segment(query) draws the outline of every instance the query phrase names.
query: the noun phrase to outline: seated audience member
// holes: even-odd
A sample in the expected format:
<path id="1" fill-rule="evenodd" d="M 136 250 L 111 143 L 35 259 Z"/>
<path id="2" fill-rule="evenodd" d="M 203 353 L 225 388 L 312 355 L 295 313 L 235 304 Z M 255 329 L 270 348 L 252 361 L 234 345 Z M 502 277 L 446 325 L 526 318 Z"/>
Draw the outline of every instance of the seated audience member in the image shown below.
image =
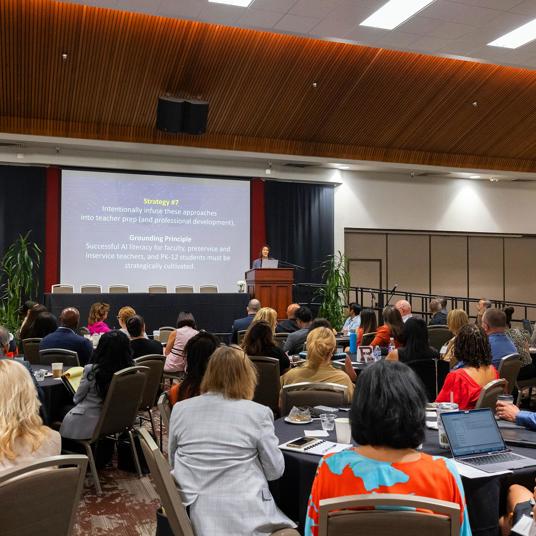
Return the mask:
<path id="1" fill-rule="evenodd" d="M 477 315 L 475 323 L 479 326 L 482 326 L 482 320 L 483 316 L 487 309 L 491 308 L 492 304 L 490 300 L 486 299 L 480 299 L 478 303 L 477 304 Z"/>
<path id="2" fill-rule="evenodd" d="M 181 383 L 176 383 L 170 388 L 168 395 L 171 406 L 180 401 L 199 395 L 202 381 L 211 356 L 220 345 L 219 339 L 210 333 L 201 331 L 187 342 L 185 349 L 187 368 L 186 376 Z"/>
<path id="3" fill-rule="evenodd" d="M 30 300 L 28 300 L 24 302 L 20 308 L 19 312 L 21 323 L 21 325 L 18 331 L 19 336 L 20 338 L 20 332 L 26 323 L 31 309 L 36 305 L 38 305 L 36 301 Z"/>
<path id="4" fill-rule="evenodd" d="M 130 339 L 130 343 L 133 359 L 150 354 L 163 354 L 163 349 L 162 345 L 160 342 L 148 339 L 145 332 L 145 326 L 144 319 L 139 315 L 132 315 L 126 321 L 127 332 Z"/>
<path id="5" fill-rule="evenodd" d="M 280 368 L 280 375 L 290 368 L 290 362 L 288 357 L 285 353 L 276 343 L 274 339 L 272 327 L 266 321 L 258 321 L 251 324 L 247 331 L 242 344 L 242 347 L 248 356 L 262 356 L 271 357 L 279 360 Z"/>
<path id="6" fill-rule="evenodd" d="M 507 328 L 505 332 L 515 345 L 516 351 L 520 356 L 522 362 L 522 366 L 518 375 L 518 380 L 524 380 L 536 377 L 536 367 L 534 366 L 530 352 L 530 336 L 528 332 L 523 329 L 516 328 L 512 328 L 511 322 L 514 311 L 514 307 L 505 307 L 504 311 L 506 318 L 506 322 Z"/>
<path id="7" fill-rule="evenodd" d="M 425 321 L 419 318 L 414 317 L 405 322 L 404 329 L 405 341 L 403 346 L 390 352 L 387 357 L 388 360 L 399 361 L 406 363 L 413 361 L 425 359 L 439 359 L 439 352 L 429 344 L 428 331 Z"/>
<path id="8" fill-rule="evenodd" d="M 0 474 L 17 467 L 28 465 L 40 459 L 61 454 L 61 438 L 59 433 L 43 425 L 42 420 L 39 415 L 40 404 L 34 382 L 27 369 L 15 360 L 0 360 Z"/>
<path id="9" fill-rule="evenodd" d="M 298 330 L 299 328 L 296 321 L 295 315 L 296 311 L 300 308 L 300 304 L 294 303 L 287 306 L 287 319 L 282 321 L 278 324 L 278 328 L 277 332 L 284 333 L 292 333 Z"/>
<path id="10" fill-rule="evenodd" d="M 302 351 L 309 332 L 309 329 L 313 319 L 312 314 L 309 308 L 305 306 L 302 306 L 295 312 L 297 324 L 300 329 L 290 334 L 285 342 L 284 351 L 289 355 L 297 354 Z"/>
<path id="11" fill-rule="evenodd" d="M 43 338 L 39 345 L 40 350 L 58 348 L 77 352 L 79 361 L 82 366 L 88 364 L 91 358 L 93 351 L 93 345 L 89 340 L 75 333 L 79 323 L 80 315 L 79 311 L 73 307 L 69 307 L 62 311 L 59 318 L 60 326 L 52 333 Z"/>
<path id="12" fill-rule="evenodd" d="M 41 312 L 36 318 L 34 322 L 33 329 L 34 336 L 41 339 L 45 337 L 51 333 L 55 332 L 58 327 L 58 323 L 56 317 L 52 314 L 48 312 Z"/>
<path id="13" fill-rule="evenodd" d="M 177 329 L 171 333 L 168 339 L 164 353 L 166 357 L 164 372 L 184 372 L 186 363 L 184 353 L 184 349 L 187 342 L 198 333 L 194 316 L 189 312 L 183 311 L 179 313 L 177 320 Z"/>
<path id="14" fill-rule="evenodd" d="M 467 313 L 461 309 L 452 309 L 447 316 L 447 326 L 449 330 L 454 336 L 448 341 L 446 352 L 442 358 L 443 359 L 450 362 L 451 369 L 456 364 L 456 360 L 454 357 L 454 348 L 456 336 L 461 328 L 469 323 L 469 319 Z"/>
<path id="15" fill-rule="evenodd" d="M 24 339 L 32 338 L 36 337 L 34 330 L 34 324 L 36 319 L 39 314 L 43 312 L 47 312 L 47 308 L 43 305 L 37 304 L 30 309 L 28 313 L 25 321 L 21 327 L 20 332 L 20 339 L 21 343 Z"/>
<path id="16" fill-rule="evenodd" d="M 355 332 L 360 327 L 361 323 L 361 319 L 360 315 L 361 311 L 361 307 L 356 303 L 350 303 L 348 306 L 348 315 L 343 326 L 342 331 L 343 335 L 347 335 L 351 332 Z"/>
<path id="17" fill-rule="evenodd" d="M 448 402 L 453 401 L 458 404 L 460 410 L 473 409 L 480 395 L 482 388 L 491 381 L 498 379 L 498 372 L 491 363 L 491 350 L 488 338 L 482 328 L 472 324 L 468 324 L 460 329 L 455 341 L 454 356 L 459 363 L 447 376 L 444 384 L 435 402 Z"/>
<path id="18" fill-rule="evenodd" d="M 275 333 L 277 328 L 277 312 L 273 308 L 267 307 L 263 307 L 256 313 L 251 324 L 251 325 L 259 321 L 263 321 L 269 324 L 272 330 L 272 333 Z"/>
<path id="19" fill-rule="evenodd" d="M 86 439 L 91 438 L 100 417 L 103 403 L 105 399 L 114 373 L 134 365 L 128 337 L 118 330 L 114 330 L 103 334 L 100 339 L 93 355 L 92 363 L 85 366 L 81 382 L 74 396 L 73 400 L 75 405 L 64 418 L 60 428 L 61 436 L 68 439 Z"/>
<path id="20" fill-rule="evenodd" d="M 110 308 L 110 304 L 99 302 L 95 302 L 97 303 L 93 303 L 90 309 L 87 327 L 91 335 L 97 334 L 101 334 L 109 332 L 110 328 L 105 322 L 108 316 Z"/>
<path id="21" fill-rule="evenodd" d="M 404 323 L 410 318 L 414 315 L 412 315 L 412 311 L 411 304 L 406 300 L 400 300 L 396 302 L 395 307 L 399 312 Z"/>
<path id="22" fill-rule="evenodd" d="M 132 307 L 128 306 L 123 306 L 119 311 L 117 317 L 120 327 L 120 331 L 122 331 L 125 335 L 130 336 L 126 324 L 128 319 L 136 315 L 136 311 Z"/>
<path id="23" fill-rule="evenodd" d="M 333 328 L 331 323 L 328 319 L 321 317 L 316 317 L 311 323 L 309 327 L 309 331 L 311 331 L 319 327 L 324 327 L 329 329 L 333 331 L 333 333 L 336 337 L 337 331 Z M 305 346 L 304 344 L 304 348 L 305 350 Z"/>
<path id="24" fill-rule="evenodd" d="M 498 400 L 496 407 L 496 415 L 500 418 L 507 421 L 513 422 L 519 426 L 523 426 L 531 430 L 536 431 L 536 412 L 521 410 L 516 405 Z"/>
<path id="25" fill-rule="evenodd" d="M 365 334 L 377 332 L 377 319 L 375 311 L 367 308 L 362 310 L 360 315 L 361 319 L 361 325 L 357 331 L 357 344 L 361 346 L 364 333 Z"/>
<path id="26" fill-rule="evenodd" d="M 12 357 L 16 354 L 10 351 L 10 333 L 8 329 L 0 325 L 0 357 Z"/>
<path id="27" fill-rule="evenodd" d="M 247 329 L 252 322 L 256 314 L 260 310 L 261 306 L 260 300 L 253 299 L 248 302 L 247 308 L 247 316 L 239 319 L 236 319 L 233 323 L 232 328 L 231 343 L 237 344 L 238 340 L 238 332 L 247 330 Z"/>
<path id="28" fill-rule="evenodd" d="M 296 526 L 277 507 L 270 493 L 267 481 L 277 480 L 284 473 L 284 458 L 278 446 L 279 441 L 274 432 L 273 415 L 270 409 L 252 401 L 256 385 L 256 368 L 242 351 L 234 347 L 220 347 L 213 353 L 201 384 L 200 395 L 177 403 L 173 408 L 169 430 L 169 459 L 173 475 L 182 491 L 182 500 L 189 509 L 189 515 L 196 534 L 205 536 L 221 534 L 237 536 L 268 535 L 279 529 Z"/>
<path id="29" fill-rule="evenodd" d="M 377 345 L 385 348 L 389 346 L 390 340 L 392 337 L 394 339 L 394 343 L 397 348 L 404 342 L 404 324 L 401 316 L 399 310 L 392 306 L 386 306 L 383 310 L 382 314 L 384 323 L 376 330 L 376 335 L 372 342 L 370 343 L 373 347 Z"/>
<path id="30" fill-rule="evenodd" d="M 499 522 L 502 536 L 533 534 L 536 515 L 536 508 L 535 503 L 536 497 L 536 493 L 518 484 L 514 484 L 509 487 L 506 499 L 506 514 L 502 516 Z M 517 524 L 523 517 L 524 516 L 529 517 L 528 531 L 520 533 L 512 531 L 513 526 Z"/>
<path id="31" fill-rule="evenodd" d="M 439 300 L 435 299 L 430 300 L 429 308 L 432 315 L 428 325 L 447 325 L 447 315 L 444 311 Z"/>
<path id="32" fill-rule="evenodd" d="M 492 363 L 498 370 L 502 358 L 507 355 L 517 353 L 516 347 L 510 338 L 506 334 L 506 316 L 504 312 L 498 309 L 491 308 L 486 310 L 482 318 L 482 327 L 487 335 L 489 340 L 492 356 Z"/>
<path id="33" fill-rule="evenodd" d="M 281 377 L 281 386 L 289 385 L 301 382 L 310 382 L 335 383 L 343 385 L 347 387 L 347 401 L 350 401 L 355 387 L 347 373 L 332 366 L 331 361 L 333 355 L 336 350 L 336 339 L 331 329 L 324 327 L 320 327 L 310 331 L 307 337 L 307 358 L 305 364 L 290 370 Z"/>
<path id="34" fill-rule="evenodd" d="M 350 412 L 351 436 L 359 446 L 323 457 L 318 466 L 310 495 L 305 523 L 305 536 L 318 536 L 320 500 L 345 496 L 386 493 L 421 496 L 456 503 L 460 508 L 460 536 L 470 536 L 471 532 L 461 480 L 453 460 L 438 456 L 432 456 L 417 450 L 425 439 L 425 406 L 427 399 L 423 386 L 413 371 L 403 364 L 395 362 L 381 361 L 366 368 L 359 376 Z"/>

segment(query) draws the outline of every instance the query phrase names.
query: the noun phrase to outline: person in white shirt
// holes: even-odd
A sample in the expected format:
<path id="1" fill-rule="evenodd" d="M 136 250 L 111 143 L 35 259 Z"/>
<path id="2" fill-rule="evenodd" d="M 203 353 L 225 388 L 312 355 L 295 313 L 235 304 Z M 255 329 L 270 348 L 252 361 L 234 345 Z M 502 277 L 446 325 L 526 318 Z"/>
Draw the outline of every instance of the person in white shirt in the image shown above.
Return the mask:
<path id="1" fill-rule="evenodd" d="M 350 303 L 348 306 L 348 315 L 342 329 L 343 334 L 347 335 L 351 332 L 355 332 L 359 328 L 361 324 L 361 320 L 360 316 L 361 308 L 357 303 Z"/>
<path id="2" fill-rule="evenodd" d="M 411 304 L 406 300 L 400 300 L 396 302 L 395 307 L 400 313 L 403 321 L 404 323 L 410 318 L 413 316 L 412 313 Z"/>

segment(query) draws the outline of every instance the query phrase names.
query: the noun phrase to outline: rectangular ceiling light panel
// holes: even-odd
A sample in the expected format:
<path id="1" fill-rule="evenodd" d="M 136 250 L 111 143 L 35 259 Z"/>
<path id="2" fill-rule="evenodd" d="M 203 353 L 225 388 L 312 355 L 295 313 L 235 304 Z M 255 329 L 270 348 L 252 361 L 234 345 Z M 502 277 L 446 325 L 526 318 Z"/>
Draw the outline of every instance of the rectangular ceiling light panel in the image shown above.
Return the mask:
<path id="1" fill-rule="evenodd" d="M 225 4 L 235 6 L 243 7 L 247 7 L 254 1 L 252 0 L 209 0 L 209 3 L 214 3 Z"/>
<path id="2" fill-rule="evenodd" d="M 390 0 L 359 25 L 378 28 L 382 29 L 391 30 L 395 28 L 436 0 Z"/>
<path id="3" fill-rule="evenodd" d="M 492 42 L 488 43 L 488 46 L 500 47 L 514 49 L 518 48 L 527 43 L 536 39 L 536 18 L 520 27 L 500 37 Z"/>

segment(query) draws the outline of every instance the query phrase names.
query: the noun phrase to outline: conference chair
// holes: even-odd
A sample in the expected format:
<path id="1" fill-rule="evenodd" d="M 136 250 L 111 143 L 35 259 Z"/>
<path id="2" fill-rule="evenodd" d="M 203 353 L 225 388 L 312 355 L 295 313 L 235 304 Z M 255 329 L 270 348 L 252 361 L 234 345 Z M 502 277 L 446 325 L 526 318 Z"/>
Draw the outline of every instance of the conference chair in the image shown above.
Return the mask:
<path id="1" fill-rule="evenodd" d="M 159 341 L 163 344 L 167 344 L 167 342 L 171 333 L 176 330 L 175 329 L 175 328 L 171 326 L 163 326 L 159 328 L 160 336 Z"/>
<path id="2" fill-rule="evenodd" d="M 264 356 L 249 356 L 257 370 L 258 381 L 253 399 L 253 401 L 269 407 L 277 415 L 279 412 L 279 393 L 281 389 L 280 378 L 280 364 L 278 359 Z"/>
<path id="3" fill-rule="evenodd" d="M 50 366 L 54 363 L 62 362 L 65 370 L 66 367 L 76 367 L 80 366 L 77 352 L 59 348 L 53 348 L 49 349 L 39 350 L 39 356 L 40 364 Z"/>
<path id="4" fill-rule="evenodd" d="M 495 411 L 498 396 L 506 392 L 507 382 L 505 379 L 501 378 L 490 382 L 483 387 L 474 409 L 488 408 L 492 409 L 493 413 Z"/>
<path id="5" fill-rule="evenodd" d="M 97 494 L 101 496 L 102 490 L 94 457 L 91 446 L 103 437 L 113 437 L 116 441 L 118 435 L 126 432 L 129 436 L 134 461 L 138 476 L 142 476 L 138 455 L 135 446 L 133 428 L 144 392 L 148 371 L 148 367 L 133 366 L 114 373 L 105 399 L 103 403 L 100 417 L 92 436 L 88 438 L 74 440 L 85 448 Z"/>
<path id="6" fill-rule="evenodd" d="M 116 284 L 114 285 L 110 285 L 108 288 L 108 293 L 115 294 L 121 294 L 128 293 L 130 292 L 129 287 L 128 285 L 120 284 Z"/>
<path id="7" fill-rule="evenodd" d="M 367 534 L 377 536 L 390 536 L 395 533 L 407 536 L 419 536 L 432 534 L 436 536 L 458 536 L 460 532 L 460 508 L 458 504 L 430 498 L 411 495 L 393 494 L 371 494 L 347 496 L 320 500 L 319 511 L 319 536 L 353 536 L 357 534 Z M 416 509 L 426 510 L 421 512 Z"/>
<path id="8" fill-rule="evenodd" d="M 519 354 L 515 353 L 514 354 L 510 354 L 502 358 L 499 367 L 498 372 L 500 378 L 504 378 L 507 382 L 507 386 L 505 392 L 508 394 L 512 394 L 514 388 L 517 382 L 517 378 L 522 365 L 521 358 Z"/>
<path id="9" fill-rule="evenodd" d="M 170 526 L 172 533 L 176 536 L 195 536 L 194 530 L 187 512 L 182 502 L 179 491 L 180 483 L 177 483 L 171 474 L 171 469 L 169 464 L 150 435 L 146 430 L 140 430 L 140 443 L 148 466 L 151 474 L 151 479 L 160 498 L 161 504 Z M 282 529 L 271 534 L 271 536 L 299 536 L 299 533 L 293 529 Z"/>
<path id="10" fill-rule="evenodd" d="M 527 389 L 529 390 L 529 401 L 532 397 L 532 389 L 536 387 L 536 378 L 530 378 L 523 380 L 518 380 L 516 386 L 518 390 L 518 395 L 516 405 L 520 406 L 522 402 L 522 390 Z"/>
<path id="11" fill-rule="evenodd" d="M 369 333 L 363 334 L 362 340 L 361 343 L 362 346 L 366 346 L 370 345 L 376 336 L 376 332 L 371 332 Z"/>
<path id="12" fill-rule="evenodd" d="M 435 359 L 422 359 L 411 361 L 406 363 L 419 377 L 425 386 L 429 402 L 434 402 L 440 391 L 450 370 L 449 362 Z"/>
<path id="13" fill-rule="evenodd" d="M 152 285 L 148 287 L 148 292 L 152 294 L 166 294 L 167 292 L 167 286 L 163 285 Z"/>
<path id="14" fill-rule="evenodd" d="M 194 293 L 194 287 L 191 285 L 177 285 L 175 288 L 175 293 L 180 294 L 189 294 Z"/>
<path id="15" fill-rule="evenodd" d="M 200 285 L 199 290 L 200 293 L 218 293 L 219 289 L 217 285 L 209 284 L 205 285 Z"/>
<path id="16" fill-rule="evenodd" d="M 226 345 L 230 342 L 232 334 L 232 333 L 228 332 L 217 332 L 211 334 L 213 335 L 219 339 L 221 345 L 222 344 Z"/>
<path id="17" fill-rule="evenodd" d="M 160 396 L 157 404 L 159 412 L 160 418 L 160 446 L 162 449 L 163 441 L 163 424 L 169 432 L 169 423 L 171 415 L 172 407 L 167 392 L 163 391 Z"/>
<path id="18" fill-rule="evenodd" d="M 280 393 L 280 402 L 281 416 L 287 416 L 293 407 L 309 406 L 313 407 L 318 405 L 322 405 L 330 407 L 338 407 L 347 405 L 347 387 L 339 384 L 324 382 L 301 382 L 290 385 L 283 386 Z"/>
<path id="19" fill-rule="evenodd" d="M 101 285 L 93 284 L 84 284 L 86 285 L 81 285 L 80 290 L 81 294 L 98 294 L 102 293 L 102 289 Z"/>
<path id="20" fill-rule="evenodd" d="M 453 336 L 452 332 L 445 326 L 440 325 L 436 326 L 428 326 L 429 345 L 435 348 L 439 351 Z"/>
<path id="21" fill-rule="evenodd" d="M 28 361 L 33 365 L 41 364 L 40 361 L 39 348 L 42 338 L 28 338 L 22 340 L 23 353 L 26 361 Z"/>
<path id="22" fill-rule="evenodd" d="M 5 536 L 70 536 L 72 532 L 86 473 L 88 458 L 83 455 L 65 455 L 44 458 L 9 471 L 0 476 L 0 533 Z"/>
<path id="23" fill-rule="evenodd" d="M 247 330 L 239 330 L 237 333 L 237 337 L 238 345 L 241 345 L 245 337 Z"/>
<path id="24" fill-rule="evenodd" d="M 276 333 L 274 336 L 275 344 L 276 342 L 277 346 L 283 349 L 289 334 L 287 333 Z"/>
<path id="25" fill-rule="evenodd" d="M 56 284 L 52 285 L 51 290 L 52 294 L 70 294 L 74 293 L 74 286 L 70 284 L 63 284 L 59 283 L 61 284 Z"/>
<path id="26" fill-rule="evenodd" d="M 148 413 L 148 419 L 151 424 L 153 434 L 156 438 L 156 429 L 152 413 L 152 409 L 156 404 L 157 397 L 161 386 L 163 370 L 165 362 L 165 357 L 160 354 L 149 354 L 144 356 L 134 359 L 134 363 L 138 366 L 143 366 L 148 368 L 147 379 L 139 410 Z"/>

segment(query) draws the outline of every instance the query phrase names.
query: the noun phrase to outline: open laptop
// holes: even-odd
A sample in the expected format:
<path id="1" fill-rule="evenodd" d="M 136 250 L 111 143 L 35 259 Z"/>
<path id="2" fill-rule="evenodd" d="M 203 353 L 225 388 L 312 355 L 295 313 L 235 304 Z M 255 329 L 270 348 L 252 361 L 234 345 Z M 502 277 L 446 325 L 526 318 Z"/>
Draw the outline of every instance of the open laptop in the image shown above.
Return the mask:
<path id="1" fill-rule="evenodd" d="M 262 259 L 262 263 L 261 264 L 262 268 L 278 268 L 278 262 L 280 262 L 276 259 Z"/>
<path id="2" fill-rule="evenodd" d="M 453 457 L 459 462 L 475 467 L 486 472 L 494 472 L 536 466 L 536 460 L 512 452 L 505 444 L 491 409 L 490 408 L 465 411 L 442 413 L 441 418 Z"/>

